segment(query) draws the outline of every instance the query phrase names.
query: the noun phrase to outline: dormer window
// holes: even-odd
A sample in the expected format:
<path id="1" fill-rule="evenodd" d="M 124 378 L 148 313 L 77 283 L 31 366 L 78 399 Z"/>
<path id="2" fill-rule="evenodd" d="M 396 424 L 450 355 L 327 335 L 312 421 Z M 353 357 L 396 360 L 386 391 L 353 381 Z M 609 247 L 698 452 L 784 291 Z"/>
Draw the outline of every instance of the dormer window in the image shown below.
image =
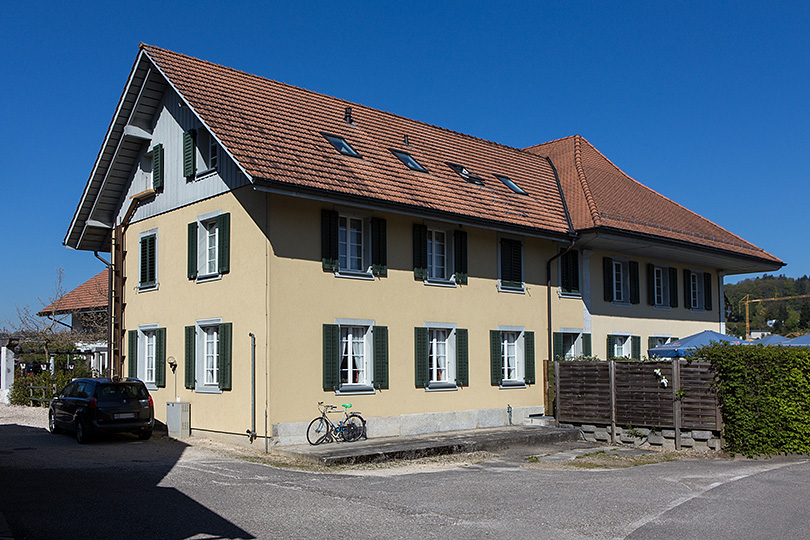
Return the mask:
<path id="1" fill-rule="evenodd" d="M 465 167 L 461 165 L 447 162 L 448 167 L 449 166 L 458 174 L 464 179 L 469 182 L 478 185 L 484 185 L 483 179 Z"/>
<path id="2" fill-rule="evenodd" d="M 495 174 L 494 176 L 501 181 L 508 187 L 517 194 L 526 195 L 528 194 L 525 191 L 514 183 L 510 178 L 503 175 Z"/>
<path id="3" fill-rule="evenodd" d="M 362 156 L 342 137 L 325 133 L 321 134 L 334 146 L 336 150 L 342 154 L 347 156 L 360 158 Z"/>
<path id="4" fill-rule="evenodd" d="M 391 152 L 404 164 L 409 168 L 414 171 L 423 172 L 427 173 L 428 171 L 409 154 L 407 153 L 392 149 L 391 148 Z"/>

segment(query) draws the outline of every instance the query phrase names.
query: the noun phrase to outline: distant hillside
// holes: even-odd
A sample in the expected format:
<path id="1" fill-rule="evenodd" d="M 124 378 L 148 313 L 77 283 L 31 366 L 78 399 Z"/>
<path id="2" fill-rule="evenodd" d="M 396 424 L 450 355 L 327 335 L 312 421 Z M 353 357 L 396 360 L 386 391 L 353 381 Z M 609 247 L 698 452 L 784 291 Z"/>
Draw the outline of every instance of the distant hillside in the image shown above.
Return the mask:
<path id="1" fill-rule="evenodd" d="M 747 294 L 753 299 L 810 295 L 810 277 L 804 276 L 797 279 L 784 276 L 765 275 L 761 277 L 747 279 L 735 284 L 728 284 L 724 286 L 727 305 L 731 310 L 731 314 L 727 319 L 727 332 L 739 336 L 745 336 L 745 305 L 739 303 Z M 750 304 L 751 330 L 769 330 L 774 333 L 783 335 L 792 334 L 804 334 L 810 332 L 810 298 L 775 301 Z M 772 327 L 767 326 L 767 321 L 775 321 Z"/>

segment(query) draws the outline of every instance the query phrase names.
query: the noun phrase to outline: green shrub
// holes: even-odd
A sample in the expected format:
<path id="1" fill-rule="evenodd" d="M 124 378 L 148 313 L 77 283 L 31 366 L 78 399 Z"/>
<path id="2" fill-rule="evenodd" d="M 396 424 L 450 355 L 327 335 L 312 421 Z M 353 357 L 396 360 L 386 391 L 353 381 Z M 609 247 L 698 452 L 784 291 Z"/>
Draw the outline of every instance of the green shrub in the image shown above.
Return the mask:
<path id="1" fill-rule="evenodd" d="M 724 422 L 723 431 L 727 450 L 750 457 L 780 453 L 810 453 L 810 348 L 769 346 L 737 346 L 725 344 L 716 344 L 699 349 L 693 356 L 709 360 L 717 373 L 716 385 Z"/>
<path id="2" fill-rule="evenodd" d="M 31 405 L 29 398 L 29 386 L 41 387 L 48 387 L 44 392 L 45 397 L 51 397 L 54 387 L 57 393 L 74 378 L 81 377 L 88 377 L 92 376 L 91 371 L 84 362 L 76 362 L 73 370 L 60 371 L 52 375 L 49 371 L 45 371 L 38 374 L 28 374 L 21 376 L 16 376 L 11 388 L 9 399 L 10 403 L 14 405 Z M 40 390 L 35 390 L 34 397 L 41 397 Z"/>

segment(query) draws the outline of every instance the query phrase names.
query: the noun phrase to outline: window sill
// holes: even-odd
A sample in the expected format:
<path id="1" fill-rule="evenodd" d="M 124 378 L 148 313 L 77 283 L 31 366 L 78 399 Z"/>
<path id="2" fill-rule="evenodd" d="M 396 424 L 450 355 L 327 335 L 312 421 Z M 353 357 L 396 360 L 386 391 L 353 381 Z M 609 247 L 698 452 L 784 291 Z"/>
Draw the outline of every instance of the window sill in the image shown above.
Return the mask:
<path id="1" fill-rule="evenodd" d="M 671 311 L 671 306 L 662 304 L 660 305 L 654 305 L 653 308 L 654 310 L 667 311 Z"/>
<path id="2" fill-rule="evenodd" d="M 201 276 L 199 276 L 195 279 L 196 283 L 202 283 L 220 280 L 222 278 L 222 274 L 218 273 L 217 274 L 213 274 Z"/>
<path id="3" fill-rule="evenodd" d="M 445 383 L 438 382 L 434 383 L 430 383 L 429 386 L 425 387 L 425 391 L 428 392 L 455 391 L 456 391 L 460 388 L 456 384 L 452 383 Z"/>
<path id="4" fill-rule="evenodd" d="M 154 392 L 158 391 L 158 388 L 155 383 L 143 381 L 146 387 L 150 392 Z"/>
<path id="5" fill-rule="evenodd" d="M 449 288 L 456 288 L 456 283 L 452 280 L 442 280 L 432 279 L 428 278 L 430 279 L 424 280 L 424 284 L 428 286 L 444 287 Z"/>
<path id="6" fill-rule="evenodd" d="M 376 394 L 376 390 L 372 386 L 358 385 L 346 385 L 335 391 L 335 395 L 372 395 Z"/>
<path id="7" fill-rule="evenodd" d="M 558 290 L 558 295 L 560 298 L 564 298 L 581 299 L 583 295 L 579 292 L 567 292 L 560 290 Z"/>
<path id="8" fill-rule="evenodd" d="M 343 270 L 344 271 L 338 271 L 334 273 L 335 277 L 341 278 L 352 279 L 367 280 L 374 281 L 375 279 L 374 275 L 369 272 L 363 272 Z"/>
<path id="9" fill-rule="evenodd" d="M 137 290 L 138 293 L 154 291 L 159 289 L 159 285 L 160 284 L 157 283 L 153 284 L 140 286 L 142 285 L 138 285 Z"/>
<path id="10" fill-rule="evenodd" d="M 197 393 L 218 394 L 222 394 L 222 390 L 217 386 L 205 386 L 199 387 L 199 386 L 195 388 L 195 392 Z"/>
<path id="11" fill-rule="evenodd" d="M 500 292 L 518 294 L 525 294 L 525 287 L 508 287 L 502 286 L 499 282 L 498 287 L 498 291 Z"/>
<path id="12" fill-rule="evenodd" d="M 516 380 L 512 381 L 504 380 L 499 384 L 499 389 L 523 389 L 527 388 L 527 387 L 524 381 L 518 381 Z"/>
<path id="13" fill-rule="evenodd" d="M 690 312 L 695 313 L 704 313 L 708 312 L 704 309 L 700 308 L 690 308 Z"/>
<path id="14" fill-rule="evenodd" d="M 611 301 L 611 306 L 626 308 L 631 308 L 633 305 L 629 302 L 623 302 Z"/>
<path id="15" fill-rule="evenodd" d="M 200 172 L 195 174 L 195 175 L 192 180 L 200 180 L 216 174 L 217 172 L 217 168 L 215 167 L 216 168 L 211 168 Z"/>

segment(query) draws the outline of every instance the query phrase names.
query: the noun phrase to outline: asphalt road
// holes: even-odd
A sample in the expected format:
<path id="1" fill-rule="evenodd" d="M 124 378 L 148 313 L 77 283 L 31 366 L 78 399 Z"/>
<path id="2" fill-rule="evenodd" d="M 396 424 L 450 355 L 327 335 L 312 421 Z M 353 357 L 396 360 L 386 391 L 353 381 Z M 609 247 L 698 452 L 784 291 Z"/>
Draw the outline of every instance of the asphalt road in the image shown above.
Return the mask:
<path id="1" fill-rule="evenodd" d="M 81 446 L 69 435 L 50 435 L 44 428 L 0 423 L 0 508 L 17 540 L 34 539 L 338 538 L 383 538 L 672 539 L 805 539 L 810 538 L 810 462 L 796 458 L 679 461 L 614 470 L 560 470 L 532 468 L 523 457 L 532 450 L 507 452 L 485 463 L 463 467 L 420 470 L 398 468 L 333 474 L 284 469 L 224 457 L 210 451 L 160 437 L 144 442 L 125 435 Z"/>

